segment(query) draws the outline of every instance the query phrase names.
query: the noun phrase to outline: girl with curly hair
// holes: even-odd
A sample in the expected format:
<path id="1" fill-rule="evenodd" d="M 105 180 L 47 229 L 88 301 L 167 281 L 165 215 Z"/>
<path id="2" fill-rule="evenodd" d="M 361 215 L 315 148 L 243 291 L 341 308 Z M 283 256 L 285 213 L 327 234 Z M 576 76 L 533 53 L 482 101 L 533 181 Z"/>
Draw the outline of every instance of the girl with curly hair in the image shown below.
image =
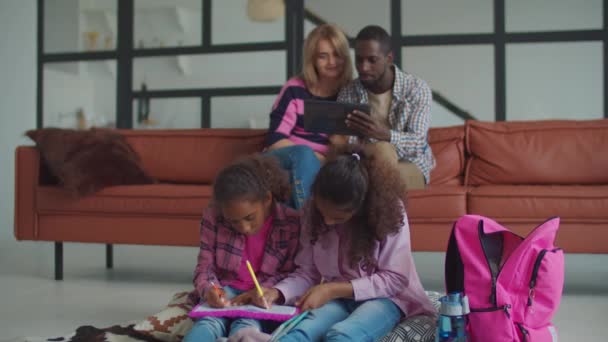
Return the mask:
<path id="1" fill-rule="evenodd" d="M 200 248 L 193 281 L 195 289 L 190 294 L 190 304 L 196 304 L 201 300 L 213 307 L 219 308 L 234 304 L 247 304 L 258 295 L 246 265 L 246 260 L 249 260 L 262 286 L 271 287 L 295 270 L 294 259 L 297 248 L 300 229 L 299 215 L 296 211 L 280 204 L 289 198 L 289 182 L 287 172 L 282 169 L 274 157 L 257 154 L 241 159 L 223 169 L 217 176 L 214 183 L 212 205 L 204 211 L 200 227 Z M 208 317 L 197 320 L 184 341 L 214 341 L 219 338 L 234 334 L 238 330 L 244 327 L 267 331 L 271 328 L 267 323 L 251 319 L 234 319 Z"/>
<path id="2" fill-rule="evenodd" d="M 329 154 L 327 163 L 321 168 L 313 184 L 311 200 L 304 209 L 299 253 L 296 257 L 297 270 L 272 288 L 264 289 L 265 299 L 268 303 L 279 303 L 294 304 L 304 311 L 311 310 L 310 314 L 279 341 L 374 341 L 387 334 L 404 315 L 432 314 L 434 309 L 424 291 L 418 276 L 411 253 L 409 227 L 405 207 L 406 189 L 394 165 L 380 159 L 376 159 L 372 153 L 358 145 L 344 145 Z M 260 305 L 261 299 L 253 302 Z"/>

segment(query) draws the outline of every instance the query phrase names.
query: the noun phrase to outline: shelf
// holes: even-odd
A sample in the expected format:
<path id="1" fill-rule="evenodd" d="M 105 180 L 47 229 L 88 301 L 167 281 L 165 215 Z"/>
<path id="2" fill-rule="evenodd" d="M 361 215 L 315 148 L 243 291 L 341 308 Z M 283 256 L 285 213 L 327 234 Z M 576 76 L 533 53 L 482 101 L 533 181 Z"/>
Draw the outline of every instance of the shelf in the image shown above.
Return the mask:
<path id="1" fill-rule="evenodd" d="M 182 34 L 188 34 L 192 29 L 192 20 L 189 18 L 192 12 L 200 17 L 200 8 L 195 8 L 190 6 L 178 5 L 173 5 L 161 3 L 152 4 L 151 6 L 136 6 L 135 13 L 136 17 L 142 16 L 140 19 L 133 21 L 144 27 L 154 28 L 159 25 L 158 19 L 158 15 L 163 16 L 168 15 L 167 20 L 171 22 L 170 25 L 178 32 Z M 102 8 L 89 7 L 81 9 L 81 13 L 87 17 L 103 22 L 103 30 L 109 32 L 115 37 L 117 33 L 117 15 L 115 9 L 107 8 Z M 87 25 L 80 30 L 83 32 L 89 31 Z M 147 21 L 146 17 L 156 17 L 157 17 Z"/>
<path id="2" fill-rule="evenodd" d="M 134 48 L 138 48 L 141 40 L 145 48 L 161 48 L 167 45 L 172 46 L 180 46 L 181 42 L 193 40 L 192 31 L 199 29 L 201 25 L 197 22 L 196 16 L 200 17 L 202 9 L 200 0 L 174 0 L 170 2 L 163 0 L 135 0 L 134 32 Z M 114 49 L 117 41 L 117 10 L 116 6 L 100 1 L 89 1 L 85 0 L 81 2 L 80 13 L 81 17 L 80 26 L 81 35 L 86 35 L 86 32 L 99 32 L 98 37 L 91 51 L 106 51 L 106 37 L 114 37 L 110 48 Z M 80 64 L 78 72 L 88 72 L 92 74 L 106 74 L 116 77 L 116 65 L 114 59 L 94 64 Z M 169 57 L 169 64 L 165 64 L 173 71 L 185 76 L 192 76 L 191 57 L 179 55 Z M 87 50 L 85 41 L 83 50 Z"/>
<path id="3" fill-rule="evenodd" d="M 93 74 L 97 75 L 104 74 L 112 77 L 116 77 L 116 64 L 114 60 L 104 60 L 100 61 L 83 61 L 68 63 L 62 63 L 58 64 L 50 63 L 44 67 L 57 72 L 71 75 L 78 77 L 87 76 L 87 74 Z"/>

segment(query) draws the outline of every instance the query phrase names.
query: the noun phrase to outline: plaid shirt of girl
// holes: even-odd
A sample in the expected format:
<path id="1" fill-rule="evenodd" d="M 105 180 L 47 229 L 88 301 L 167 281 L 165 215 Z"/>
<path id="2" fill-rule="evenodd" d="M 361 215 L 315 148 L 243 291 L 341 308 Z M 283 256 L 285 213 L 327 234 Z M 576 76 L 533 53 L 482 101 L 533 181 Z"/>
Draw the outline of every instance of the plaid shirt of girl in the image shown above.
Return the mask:
<path id="1" fill-rule="evenodd" d="M 413 162 L 422 172 L 428 185 L 430 181 L 430 173 L 435 165 L 435 160 L 428 142 L 428 131 L 430 123 L 430 108 L 432 100 L 432 93 L 425 81 L 413 75 L 402 72 L 397 66 L 393 66 L 395 77 L 392 93 L 393 97 L 388 118 L 391 131 L 390 143 L 395 146 L 399 160 Z M 369 103 L 367 90 L 358 78 L 342 88 L 336 101 L 346 103 L 360 103 L 365 104 Z M 348 142 L 353 143 L 359 142 L 359 138 L 351 135 Z M 378 141 L 372 138 L 366 138 L 363 142 L 370 143 Z"/>
<path id="2" fill-rule="evenodd" d="M 214 207 L 209 207 L 204 212 L 200 227 L 200 249 L 193 281 L 195 290 L 190 293 L 189 299 L 192 304 L 197 304 L 200 298 L 212 281 L 219 284 L 237 279 L 243 251 L 245 244 L 245 235 L 233 230 Z M 298 212 L 281 204 L 274 203 L 274 216 L 271 229 L 268 234 L 261 266 L 257 276 L 261 286 L 270 287 L 286 277 L 291 272 L 295 269 L 294 258 L 299 246 L 300 218 Z"/>

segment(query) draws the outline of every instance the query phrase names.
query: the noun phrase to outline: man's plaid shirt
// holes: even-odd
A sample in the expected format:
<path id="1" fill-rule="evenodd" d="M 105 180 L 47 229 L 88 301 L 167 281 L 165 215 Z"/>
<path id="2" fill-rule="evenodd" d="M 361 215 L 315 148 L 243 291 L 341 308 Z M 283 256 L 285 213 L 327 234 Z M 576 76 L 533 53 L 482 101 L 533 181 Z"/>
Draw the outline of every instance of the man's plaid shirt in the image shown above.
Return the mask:
<path id="1" fill-rule="evenodd" d="M 392 100 L 388 118 L 391 131 L 390 143 L 395 146 L 399 160 L 413 162 L 422 172 L 428 185 L 430 178 L 430 173 L 436 164 L 430 147 L 428 143 L 428 131 L 430 123 L 430 108 L 432 100 L 431 90 L 425 81 L 413 75 L 402 72 L 398 67 L 394 65 L 395 78 L 392 93 Z M 338 95 L 337 102 L 368 104 L 368 93 L 358 78 L 343 88 Z M 359 141 L 359 137 L 351 136 L 349 142 L 354 143 Z M 369 138 L 364 142 L 375 142 L 375 139 Z"/>

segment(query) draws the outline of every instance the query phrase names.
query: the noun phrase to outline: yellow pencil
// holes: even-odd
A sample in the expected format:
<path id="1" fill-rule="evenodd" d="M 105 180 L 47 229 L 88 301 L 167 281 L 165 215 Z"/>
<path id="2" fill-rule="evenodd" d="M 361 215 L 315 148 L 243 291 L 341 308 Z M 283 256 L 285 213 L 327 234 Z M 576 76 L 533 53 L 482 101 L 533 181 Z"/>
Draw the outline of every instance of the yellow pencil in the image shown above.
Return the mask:
<path id="1" fill-rule="evenodd" d="M 249 260 L 246 260 L 246 264 L 251 276 L 259 295 L 263 300 L 264 302 L 265 307 L 268 309 L 269 307 L 264 296 L 264 294 L 260 286 L 256 276 L 250 263 Z"/>

